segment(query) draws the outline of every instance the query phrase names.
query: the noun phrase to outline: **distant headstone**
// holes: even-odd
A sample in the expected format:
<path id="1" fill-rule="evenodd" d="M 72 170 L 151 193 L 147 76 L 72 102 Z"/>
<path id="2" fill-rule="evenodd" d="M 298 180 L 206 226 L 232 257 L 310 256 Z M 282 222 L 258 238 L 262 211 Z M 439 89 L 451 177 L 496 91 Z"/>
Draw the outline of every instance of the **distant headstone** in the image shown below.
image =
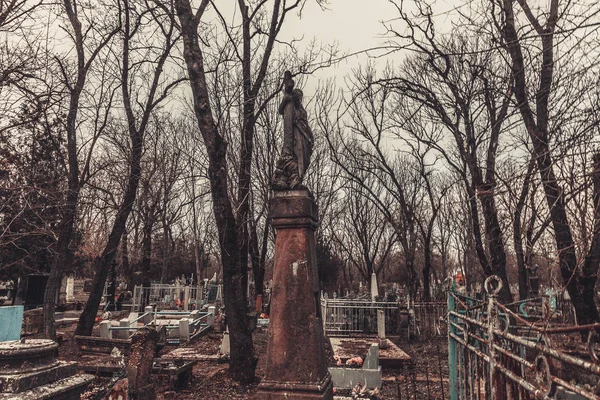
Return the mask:
<path id="1" fill-rule="evenodd" d="M 371 276 L 371 283 L 370 287 L 371 299 L 373 301 L 375 301 L 376 297 L 379 295 L 378 291 L 377 278 L 375 272 L 373 272 Z"/>
<path id="2" fill-rule="evenodd" d="M 363 369 L 378 369 L 379 367 L 379 346 L 376 344 L 372 344 L 365 358 L 363 365 Z"/>
<path id="3" fill-rule="evenodd" d="M 220 354 L 225 355 L 229 355 L 230 353 L 230 341 L 228 327 L 227 327 L 223 334 L 223 337 L 219 352 Z"/>
<path id="4" fill-rule="evenodd" d="M 214 328 L 215 319 L 216 313 L 216 307 L 214 306 L 209 306 L 208 308 L 208 312 L 211 314 L 207 317 L 207 324 L 212 327 Z"/>
<path id="5" fill-rule="evenodd" d="M 385 312 L 382 310 L 378 310 L 377 313 L 377 321 L 378 337 L 381 339 L 385 339 Z"/>
<path id="6" fill-rule="evenodd" d="M 66 292 L 66 301 L 68 302 L 72 302 L 75 300 L 74 295 L 74 291 L 75 281 L 73 277 L 68 277 L 67 279 Z"/>
<path id="7" fill-rule="evenodd" d="M 99 333 L 101 338 L 112 339 L 112 331 L 110 330 L 111 324 L 112 323 L 108 320 L 104 320 L 106 321 L 101 321 L 99 325 Z"/>
<path id="8" fill-rule="evenodd" d="M 188 342 L 190 339 L 190 325 L 189 327 L 190 320 L 187 318 L 183 318 L 178 321 L 179 332 L 179 336 L 180 342 Z"/>

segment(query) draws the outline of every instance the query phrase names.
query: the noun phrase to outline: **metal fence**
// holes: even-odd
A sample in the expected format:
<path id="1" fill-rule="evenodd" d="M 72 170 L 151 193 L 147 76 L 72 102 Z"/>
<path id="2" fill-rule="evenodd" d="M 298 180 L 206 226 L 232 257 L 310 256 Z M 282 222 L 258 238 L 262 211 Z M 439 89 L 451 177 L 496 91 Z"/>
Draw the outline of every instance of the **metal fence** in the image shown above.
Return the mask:
<path id="1" fill-rule="evenodd" d="M 447 310 L 445 302 L 421 302 L 417 303 L 381 302 L 366 300 L 342 299 L 344 298 L 333 299 L 321 298 L 321 307 L 324 330 L 327 335 L 340 336 L 365 335 L 377 335 L 377 310 L 383 310 L 385 317 L 385 327 L 386 335 L 405 335 L 412 337 L 416 335 L 425 336 L 446 336 L 445 314 Z"/>
<path id="2" fill-rule="evenodd" d="M 596 336 L 593 330 L 600 328 L 600 324 L 584 326 L 560 326 L 552 320 L 552 313 L 544 312 L 544 304 L 538 316 L 524 315 L 521 311 L 522 306 L 516 303 L 510 306 L 503 305 L 497 301 L 496 296 L 502 286 L 498 277 L 491 277 L 484 283 L 488 299 L 481 301 L 450 291 L 448 295 L 448 319 L 450 400 L 489 399 L 495 400 L 506 399 L 600 399 L 600 364 L 596 352 Z M 581 337 L 588 337 L 588 343 L 581 343 Z M 569 351 L 564 350 L 569 345 Z"/>
<path id="3" fill-rule="evenodd" d="M 153 284 L 149 287 L 135 286 L 132 301 L 131 311 L 142 312 L 145 305 L 152 305 L 156 310 L 181 309 L 185 311 L 199 309 L 204 302 L 206 293 L 203 286 L 189 286 L 158 284 Z"/>
<path id="4" fill-rule="evenodd" d="M 409 310 L 413 310 L 414 324 L 415 334 L 420 337 L 447 336 L 447 321 L 446 323 L 447 306 L 446 302 L 416 302 L 411 305 Z"/>

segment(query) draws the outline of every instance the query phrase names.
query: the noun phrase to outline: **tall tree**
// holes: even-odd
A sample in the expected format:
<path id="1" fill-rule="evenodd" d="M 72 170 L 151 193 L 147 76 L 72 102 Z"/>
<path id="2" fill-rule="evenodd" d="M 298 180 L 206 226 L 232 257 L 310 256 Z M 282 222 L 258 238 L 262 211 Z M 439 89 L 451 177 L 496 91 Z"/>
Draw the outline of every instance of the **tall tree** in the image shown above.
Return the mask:
<path id="1" fill-rule="evenodd" d="M 90 335 L 101 300 L 105 283 L 122 235 L 135 201 L 141 173 L 141 163 L 145 134 L 154 111 L 182 79 L 165 79 L 163 72 L 170 58 L 171 52 L 179 37 L 171 17 L 160 14 L 161 7 L 152 7 L 145 9 L 139 4 L 133 4 L 128 0 L 123 0 L 120 10 L 123 14 L 122 32 L 123 36 L 121 66 L 121 92 L 131 152 L 129 160 L 127 183 L 107 240 L 101 255 L 93 261 L 94 277 L 91 292 L 76 329 L 78 335 Z M 147 39 L 140 35 L 150 29 L 161 32 L 160 42 L 154 46 L 147 46 Z M 148 20 L 140 17 L 147 12 L 154 14 L 155 18 Z M 141 77 L 151 77 L 145 80 L 147 86 L 137 86 Z"/>
<path id="2" fill-rule="evenodd" d="M 67 138 L 68 182 L 68 189 L 59 230 L 59 235 L 57 243 L 57 255 L 54 261 L 46 287 L 44 302 L 44 332 L 46 337 L 54 339 L 55 335 L 54 311 L 57 298 L 57 293 L 60 288 L 64 268 L 70 259 L 70 246 L 73 234 L 78 203 L 82 182 L 85 182 L 85 177 L 81 178 L 78 157 L 79 149 L 77 137 L 78 131 L 78 114 L 80 107 L 80 101 L 92 63 L 120 30 L 118 21 L 112 26 L 98 28 L 94 22 L 86 21 L 89 26 L 84 27 L 80 17 L 78 0 L 63 0 L 64 12 L 70 24 L 70 33 L 76 53 L 76 73 L 74 79 L 68 74 L 67 68 L 61 60 L 57 58 L 69 96 L 69 106 L 66 118 L 65 130 Z M 96 42 L 91 44 L 91 52 L 86 56 L 86 46 L 90 45 L 92 35 L 86 36 L 86 32 L 99 31 L 100 39 Z M 90 146 L 86 163 L 87 168 L 94 146 Z M 86 167 L 83 172 L 87 175 L 88 171 Z"/>
<path id="3" fill-rule="evenodd" d="M 594 292 L 600 260 L 600 210 L 598 206 L 597 178 L 600 171 L 600 157 L 595 155 L 592 173 L 594 185 L 594 226 L 593 237 L 584 261 L 578 263 L 575 244 L 570 223 L 568 219 L 564 194 L 555 173 L 555 163 L 550 146 L 552 93 L 554 94 L 556 31 L 559 20 L 566 22 L 571 14 L 567 3 L 564 10 L 559 10 L 560 0 L 551 0 L 547 11 L 543 12 L 544 16 L 536 16 L 526 1 L 519 1 L 519 6 L 525 17 L 526 23 L 517 21 L 515 14 L 515 4 L 509 0 L 493 1 L 492 18 L 503 40 L 502 45 L 509 57 L 514 81 L 514 94 L 523 123 L 529 135 L 549 210 L 555 237 L 561 276 L 573 302 L 579 325 L 600 321 L 600 316 L 596 305 Z M 534 48 L 521 33 L 520 24 L 532 29 L 535 36 L 541 49 L 541 53 L 536 55 L 540 63 L 528 63 L 524 53 L 528 53 Z M 575 30 L 581 24 L 585 24 L 587 12 L 571 20 Z M 531 82 L 537 82 L 534 99 L 531 95 Z M 528 78 L 535 76 L 534 81 Z"/>
<path id="4" fill-rule="evenodd" d="M 406 59 L 397 73 L 381 82 L 396 91 L 401 98 L 398 108 L 399 123 L 415 140 L 420 141 L 441 154 L 449 166 L 463 177 L 472 215 L 474 243 L 480 264 L 486 275 L 498 275 L 504 284 L 499 296 L 504 301 L 510 301 L 512 297 L 506 272 L 506 254 L 501 223 L 496 203 L 496 165 L 501 134 L 509 127 L 510 98 L 513 82 L 507 69 L 496 53 L 490 50 L 485 36 L 475 38 L 458 29 L 447 35 L 436 34 L 434 17 L 431 8 L 423 1 L 419 1 L 416 13 L 410 16 L 401 3 L 395 3 L 404 32 L 391 25 L 386 26 L 391 36 L 399 41 L 398 46 L 408 46 L 418 52 Z M 480 223 L 480 217 L 483 221 L 483 235 Z"/>

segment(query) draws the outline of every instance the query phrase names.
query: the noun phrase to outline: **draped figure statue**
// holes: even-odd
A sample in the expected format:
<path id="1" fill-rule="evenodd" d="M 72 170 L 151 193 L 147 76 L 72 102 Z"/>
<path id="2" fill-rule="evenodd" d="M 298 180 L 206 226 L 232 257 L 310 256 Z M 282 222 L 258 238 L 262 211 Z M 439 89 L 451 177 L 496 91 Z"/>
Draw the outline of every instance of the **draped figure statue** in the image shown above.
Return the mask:
<path id="1" fill-rule="evenodd" d="M 304 188 L 302 182 L 309 164 L 314 142 L 313 134 L 308 124 L 306 111 L 302 104 L 303 92 L 299 89 L 294 89 L 294 82 L 290 72 L 286 71 L 284 75 L 284 82 L 283 87 L 284 95 L 279 107 L 279 113 L 283 115 L 283 129 L 284 133 L 282 150 L 276 168 L 272 181 L 272 188 L 276 190 L 284 190 Z"/>

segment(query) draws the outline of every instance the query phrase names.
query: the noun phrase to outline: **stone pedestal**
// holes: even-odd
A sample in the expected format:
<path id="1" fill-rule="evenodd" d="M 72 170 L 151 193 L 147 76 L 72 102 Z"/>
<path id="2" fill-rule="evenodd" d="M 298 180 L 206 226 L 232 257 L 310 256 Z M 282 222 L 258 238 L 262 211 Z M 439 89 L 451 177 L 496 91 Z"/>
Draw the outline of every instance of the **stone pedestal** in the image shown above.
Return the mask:
<path id="1" fill-rule="evenodd" d="M 317 207 L 308 190 L 291 190 L 289 191 L 275 191 L 271 204 L 271 222 L 277 233 L 275 247 L 274 271 L 269 324 L 266 374 L 259 386 L 259 391 L 256 398 L 268 400 L 333 399 L 333 387 L 327 364 L 324 348 L 324 340 L 318 300 L 318 278 L 317 274 L 315 232 L 317 224 Z"/>
<path id="2" fill-rule="evenodd" d="M 24 339 L 20 341 L 0 342 L 0 400 L 16 399 L 23 400 L 72 400 L 79 399 L 81 395 L 94 378 L 90 375 L 77 375 L 77 363 L 56 360 L 58 345 L 53 341 L 42 339 Z"/>

